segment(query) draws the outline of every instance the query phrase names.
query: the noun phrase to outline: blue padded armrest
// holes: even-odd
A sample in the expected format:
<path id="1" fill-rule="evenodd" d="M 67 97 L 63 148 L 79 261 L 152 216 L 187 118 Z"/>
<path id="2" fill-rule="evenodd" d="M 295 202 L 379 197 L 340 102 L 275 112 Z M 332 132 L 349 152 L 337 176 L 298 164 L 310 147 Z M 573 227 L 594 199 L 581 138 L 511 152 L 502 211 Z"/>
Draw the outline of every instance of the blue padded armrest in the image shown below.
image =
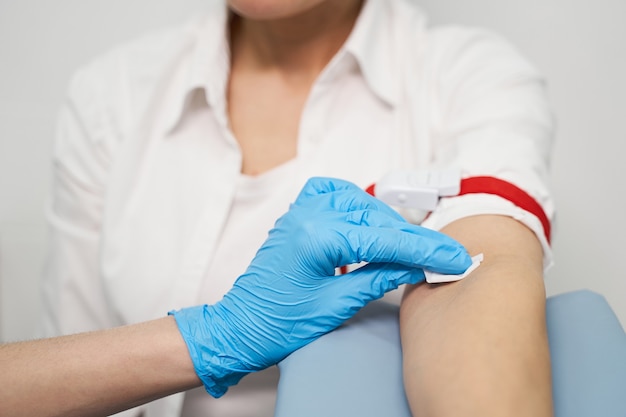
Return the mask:
<path id="1" fill-rule="evenodd" d="M 280 363 L 280 377 L 275 417 L 339 417 L 384 416 L 411 417 L 403 387 L 401 355 L 397 306 L 381 302 L 375 302 L 369 304 L 343 326 L 295 352 Z"/>
<path id="2" fill-rule="evenodd" d="M 345 325 L 294 353 L 279 364 L 281 372 L 275 417 L 342 417 L 346 416 L 375 417 L 386 415 L 397 417 L 411 417 L 403 388 L 397 307 L 379 301 L 368 305 Z M 604 298 L 590 291 L 578 291 L 549 298 L 547 302 L 547 319 L 553 372 L 555 413 L 556 417 L 626 417 L 626 334 Z"/>
<path id="3" fill-rule="evenodd" d="M 585 416 L 622 417 L 626 416 L 626 334 L 614 313 L 602 295 L 589 291 L 577 291 L 548 298 L 546 312 L 552 365 L 555 414 L 558 417 L 581 417 Z"/>

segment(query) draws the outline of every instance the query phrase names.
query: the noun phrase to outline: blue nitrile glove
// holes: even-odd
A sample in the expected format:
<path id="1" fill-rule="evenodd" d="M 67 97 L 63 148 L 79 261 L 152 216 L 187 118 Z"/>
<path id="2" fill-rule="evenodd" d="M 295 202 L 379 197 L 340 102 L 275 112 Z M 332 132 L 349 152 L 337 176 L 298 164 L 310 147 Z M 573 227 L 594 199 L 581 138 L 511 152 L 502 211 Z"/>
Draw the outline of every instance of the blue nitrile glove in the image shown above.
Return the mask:
<path id="1" fill-rule="evenodd" d="M 443 234 L 407 223 L 394 210 L 350 183 L 334 179 L 314 178 L 309 181 L 287 213 L 279 219 L 245 273 L 237 279 L 232 289 L 216 304 L 193 307 L 172 312 L 188 347 L 196 372 L 211 395 L 218 397 L 247 374 L 275 364 L 297 349 L 339 326 L 367 303 L 406 283 L 416 283 L 424 280 L 423 267 L 437 272 L 455 274 L 464 272 L 471 264 L 470 256 L 460 244 Z M 369 262 L 366 266 L 342 276 L 335 276 L 335 267 L 363 261 Z"/>

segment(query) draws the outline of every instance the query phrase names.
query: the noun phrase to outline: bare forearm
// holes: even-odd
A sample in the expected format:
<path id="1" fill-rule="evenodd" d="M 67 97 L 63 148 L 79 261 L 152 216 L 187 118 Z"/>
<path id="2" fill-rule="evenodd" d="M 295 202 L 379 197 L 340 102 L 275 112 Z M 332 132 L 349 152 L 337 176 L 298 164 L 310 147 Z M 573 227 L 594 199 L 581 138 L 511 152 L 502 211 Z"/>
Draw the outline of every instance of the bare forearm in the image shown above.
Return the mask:
<path id="1" fill-rule="evenodd" d="M 457 221 L 443 231 L 464 244 L 471 254 L 484 253 L 486 259 L 479 268 L 464 280 L 453 284 L 432 286 L 422 285 L 407 290 L 401 311 L 401 326 L 405 368 L 405 383 L 412 410 L 416 417 L 425 416 L 547 416 L 552 415 L 549 358 L 545 320 L 545 294 L 542 275 L 542 252 L 534 234 L 511 218 L 496 216 L 478 216 Z"/>
<path id="2" fill-rule="evenodd" d="M 173 317 L 167 317 L 155 321 L 103 331 L 0 346 L 0 384 L 3 388 L 0 392 L 0 416 L 101 416 L 142 404 L 151 400 L 200 385 L 187 351 L 185 343 L 181 337 Z"/>

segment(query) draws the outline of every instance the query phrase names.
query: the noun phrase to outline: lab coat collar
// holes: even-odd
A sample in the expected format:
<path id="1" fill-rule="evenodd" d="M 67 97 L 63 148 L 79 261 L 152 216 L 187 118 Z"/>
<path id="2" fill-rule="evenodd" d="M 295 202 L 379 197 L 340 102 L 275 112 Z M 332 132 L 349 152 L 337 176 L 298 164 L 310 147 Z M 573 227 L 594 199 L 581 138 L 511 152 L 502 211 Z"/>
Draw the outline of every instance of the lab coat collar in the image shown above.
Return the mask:
<path id="1" fill-rule="evenodd" d="M 353 29 L 345 44 L 334 58 L 330 65 L 339 64 L 349 56 L 355 60 L 367 84 L 377 96 L 390 105 L 396 105 L 399 95 L 397 80 L 401 77 L 401 63 L 394 60 L 394 49 L 399 47 L 400 40 L 396 39 L 391 7 L 395 6 L 384 0 L 366 0 Z M 211 106 L 222 106 L 225 113 L 226 90 L 230 68 L 230 52 L 228 40 L 228 21 L 230 14 L 226 5 L 221 2 L 216 2 L 214 7 L 201 24 L 195 27 L 195 38 L 192 44 L 191 61 L 181 87 L 172 100 L 166 115 L 166 128 L 169 132 L 177 126 L 186 108 L 193 91 L 200 89 L 204 91 L 207 104 Z M 350 64 L 336 67 L 349 68 Z"/>
<path id="2" fill-rule="evenodd" d="M 190 46 L 189 63 L 183 76 L 182 83 L 175 93 L 165 116 L 167 120 L 165 124 L 167 131 L 173 130 L 180 122 L 194 91 L 203 90 L 207 104 L 212 106 L 225 105 L 226 90 L 230 68 L 230 53 L 228 39 L 228 21 L 230 14 L 225 3 L 215 1 L 213 9 L 193 28 L 193 40 Z"/>
<path id="3" fill-rule="evenodd" d="M 344 47 L 356 60 L 362 74 L 368 85 L 377 96 L 390 105 L 395 105 L 398 97 L 397 84 L 399 73 L 398 63 L 393 60 L 394 36 L 395 31 L 393 25 L 389 1 L 383 0 L 365 0 L 362 10 Z"/>

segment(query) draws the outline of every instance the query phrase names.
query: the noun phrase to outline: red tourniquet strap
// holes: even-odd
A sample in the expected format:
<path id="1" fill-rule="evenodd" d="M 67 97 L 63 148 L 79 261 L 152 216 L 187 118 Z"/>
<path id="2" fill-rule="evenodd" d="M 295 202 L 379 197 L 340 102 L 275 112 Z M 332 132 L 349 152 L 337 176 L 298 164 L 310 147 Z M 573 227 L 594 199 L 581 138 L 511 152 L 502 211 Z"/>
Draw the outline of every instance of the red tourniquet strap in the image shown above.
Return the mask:
<path id="1" fill-rule="evenodd" d="M 478 193 L 493 194 L 501 197 L 536 216 L 541 222 L 548 243 L 550 243 L 551 235 L 551 225 L 549 220 L 543 209 L 536 200 L 523 190 L 511 183 L 494 177 L 483 176 L 462 179 L 459 195 Z"/>
<path id="2" fill-rule="evenodd" d="M 465 178 L 461 180 L 459 195 L 478 193 L 491 194 L 499 196 L 509 201 L 515 205 L 535 215 L 541 222 L 548 243 L 550 243 L 551 237 L 551 225 L 549 220 L 543 209 L 536 200 L 523 190 L 513 184 L 495 177 L 483 176 Z M 375 196 L 375 183 L 365 189 L 370 194 Z"/>

